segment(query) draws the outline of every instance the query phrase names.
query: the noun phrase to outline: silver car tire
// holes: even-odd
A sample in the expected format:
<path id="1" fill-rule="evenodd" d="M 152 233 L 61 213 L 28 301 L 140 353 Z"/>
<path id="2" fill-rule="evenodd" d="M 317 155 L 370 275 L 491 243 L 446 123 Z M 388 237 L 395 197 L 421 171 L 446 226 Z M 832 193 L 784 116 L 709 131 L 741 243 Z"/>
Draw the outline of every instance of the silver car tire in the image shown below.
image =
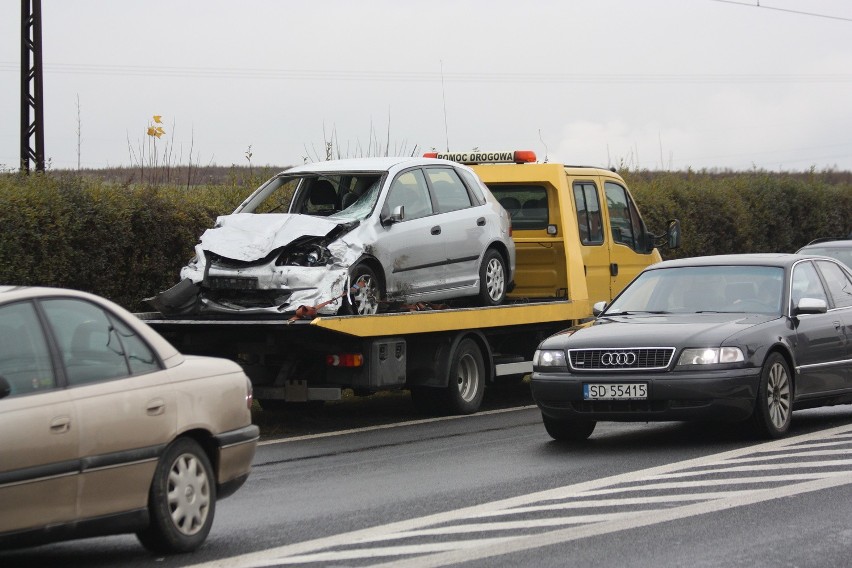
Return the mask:
<path id="1" fill-rule="evenodd" d="M 762 368 L 756 404 L 752 418 L 752 422 L 758 433 L 764 437 L 772 439 L 783 437 L 788 431 L 791 421 L 793 402 L 793 386 L 789 366 L 785 358 L 777 352 L 769 355 Z"/>
<path id="2" fill-rule="evenodd" d="M 167 447 L 157 465 L 149 492 L 149 501 L 148 505 L 150 521 L 147 528 L 137 533 L 137 537 L 146 548 L 157 553 L 180 553 L 193 551 L 203 543 L 209 533 L 214 519 L 216 499 L 216 480 L 208 457 L 196 441 L 188 438 L 179 438 Z"/>
<path id="3" fill-rule="evenodd" d="M 590 420 L 568 419 L 554 419 L 542 414 L 544 426 L 547 432 L 554 440 L 566 442 L 576 442 L 583 441 L 589 438 L 593 432 L 596 426 L 596 422 Z"/>
<path id="4" fill-rule="evenodd" d="M 482 304 L 486 306 L 494 306 L 502 304 L 506 296 L 507 284 L 507 271 L 504 259 L 498 251 L 492 248 L 487 250 L 484 255 L 480 270 L 480 290 L 479 297 Z"/>
<path id="5" fill-rule="evenodd" d="M 380 282 L 373 270 L 365 264 L 358 264 L 352 269 L 350 279 L 353 287 L 357 288 L 356 291 L 350 293 L 352 300 L 351 304 L 348 297 L 344 297 L 339 313 L 343 315 L 372 315 L 379 312 L 380 302 L 383 292 Z"/>

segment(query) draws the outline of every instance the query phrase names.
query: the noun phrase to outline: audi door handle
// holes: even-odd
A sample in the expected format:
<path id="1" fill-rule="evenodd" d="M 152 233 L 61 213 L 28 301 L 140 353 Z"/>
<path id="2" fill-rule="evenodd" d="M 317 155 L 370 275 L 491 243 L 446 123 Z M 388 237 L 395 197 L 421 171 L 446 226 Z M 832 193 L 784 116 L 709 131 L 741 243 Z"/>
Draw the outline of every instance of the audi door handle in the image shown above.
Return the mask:
<path id="1" fill-rule="evenodd" d="M 441 228 L 440 226 L 436 226 L 431 228 L 431 234 L 434 235 L 440 235 L 441 233 Z"/>
<path id="2" fill-rule="evenodd" d="M 476 222 L 477 226 L 484 226 L 486 223 L 486 219 L 483 217 L 479 217 Z"/>

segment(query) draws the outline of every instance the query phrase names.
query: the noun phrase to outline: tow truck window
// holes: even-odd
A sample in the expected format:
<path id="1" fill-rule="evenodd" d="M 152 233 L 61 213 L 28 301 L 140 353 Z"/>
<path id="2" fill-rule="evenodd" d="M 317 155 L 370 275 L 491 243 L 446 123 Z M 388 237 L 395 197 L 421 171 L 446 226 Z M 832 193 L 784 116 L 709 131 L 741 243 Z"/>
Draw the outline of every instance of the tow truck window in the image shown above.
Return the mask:
<path id="1" fill-rule="evenodd" d="M 547 228 L 549 216 L 547 192 L 543 186 L 531 185 L 499 184 L 493 184 L 488 186 L 494 196 L 511 217 L 513 230 L 524 230 L 543 229 Z"/>
<path id="2" fill-rule="evenodd" d="M 642 224 L 635 205 L 630 198 L 625 188 L 618 184 L 607 181 L 605 185 L 605 189 L 612 233 L 614 241 L 628 246 L 638 252 L 647 252 L 641 249 Z"/>
<path id="3" fill-rule="evenodd" d="M 573 188 L 581 243 L 585 245 L 598 245 L 604 243 L 600 205 L 597 189 L 593 182 L 575 182 Z"/>

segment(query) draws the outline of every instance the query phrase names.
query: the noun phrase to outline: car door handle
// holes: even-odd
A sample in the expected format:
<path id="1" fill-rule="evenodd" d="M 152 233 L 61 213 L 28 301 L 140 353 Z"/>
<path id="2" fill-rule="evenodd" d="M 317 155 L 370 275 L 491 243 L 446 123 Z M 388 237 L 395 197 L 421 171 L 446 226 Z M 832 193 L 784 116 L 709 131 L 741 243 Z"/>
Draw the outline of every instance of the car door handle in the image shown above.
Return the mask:
<path id="1" fill-rule="evenodd" d="M 431 234 L 433 235 L 437 235 L 441 234 L 441 227 L 439 226 L 435 226 L 431 228 Z"/>
<path id="2" fill-rule="evenodd" d="M 486 223 L 486 219 L 483 217 L 479 217 L 476 222 L 477 226 L 484 226 Z"/>
<path id="3" fill-rule="evenodd" d="M 50 423 L 50 429 L 51 433 L 57 434 L 66 433 L 70 431 L 71 424 L 71 420 L 69 416 L 59 416 L 52 419 Z"/>
<path id="4" fill-rule="evenodd" d="M 146 413 L 150 416 L 158 416 L 163 414 L 165 410 L 165 402 L 162 398 L 157 398 L 149 401 L 146 405 Z"/>

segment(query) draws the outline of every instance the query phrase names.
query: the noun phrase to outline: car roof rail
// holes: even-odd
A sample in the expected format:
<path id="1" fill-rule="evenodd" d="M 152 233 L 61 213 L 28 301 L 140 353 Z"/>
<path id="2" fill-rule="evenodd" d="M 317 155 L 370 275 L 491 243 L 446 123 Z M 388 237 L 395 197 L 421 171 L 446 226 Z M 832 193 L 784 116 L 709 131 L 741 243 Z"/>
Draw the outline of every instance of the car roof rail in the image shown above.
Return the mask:
<path id="1" fill-rule="evenodd" d="M 823 238 L 818 238 L 811 241 L 804 246 L 808 246 L 819 243 L 826 242 L 841 240 L 848 240 L 843 237 L 825 237 Z M 852 238 L 852 233 L 851 235 L 847 238 Z"/>

